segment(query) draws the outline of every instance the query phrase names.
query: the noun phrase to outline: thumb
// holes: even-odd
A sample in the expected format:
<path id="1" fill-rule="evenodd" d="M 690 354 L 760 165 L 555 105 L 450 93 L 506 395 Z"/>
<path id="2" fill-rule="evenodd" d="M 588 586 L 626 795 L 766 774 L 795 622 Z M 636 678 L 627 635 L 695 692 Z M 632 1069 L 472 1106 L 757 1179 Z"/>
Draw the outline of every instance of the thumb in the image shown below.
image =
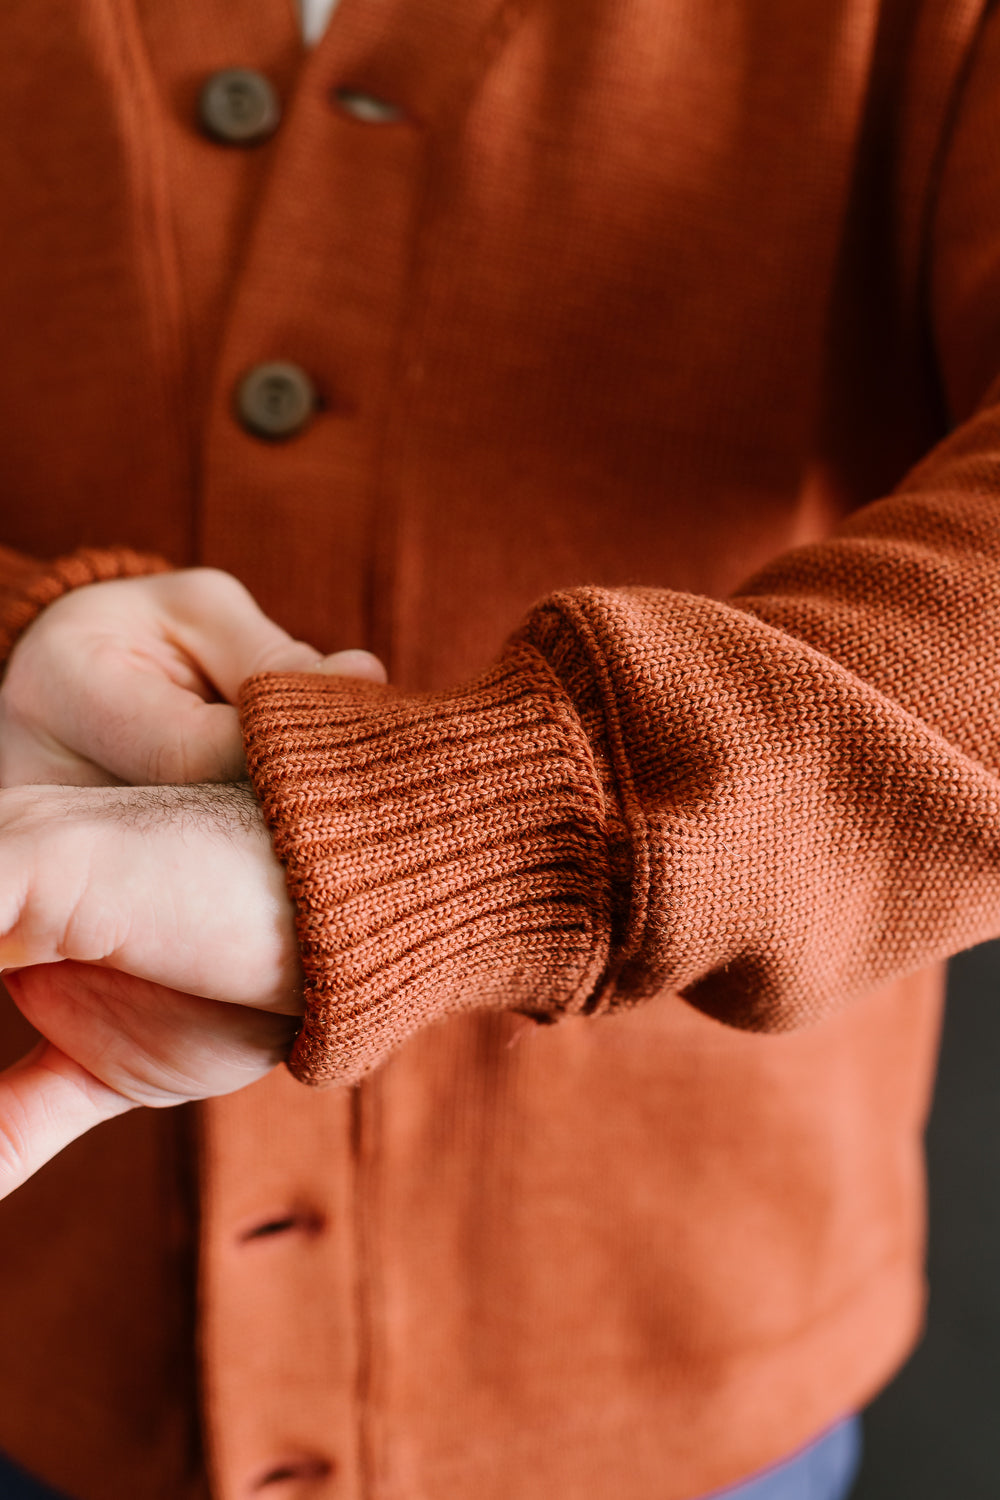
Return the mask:
<path id="1" fill-rule="evenodd" d="M 241 736 L 235 708 L 241 682 L 258 672 L 319 671 L 385 681 L 385 672 L 377 658 L 364 651 L 346 651 L 325 658 L 315 648 L 291 636 L 265 614 L 248 590 L 233 577 L 210 569 L 192 569 L 156 580 L 162 633 L 179 647 L 226 700 L 222 703 L 206 702 L 199 693 L 183 689 L 164 674 L 137 672 L 131 663 L 122 663 L 117 673 L 107 673 L 103 687 L 105 713 L 93 732 L 99 745 L 91 758 L 131 784 L 226 780 L 245 774 Z"/>
<path id="2" fill-rule="evenodd" d="M 0 1074 L 0 1200 L 10 1194 L 69 1143 L 104 1121 L 135 1107 L 134 1103 L 105 1085 L 53 1045 L 43 1040 L 24 1058 Z"/>
<path id="3" fill-rule="evenodd" d="M 382 684 L 388 681 L 386 668 L 378 657 L 364 649 L 348 649 L 322 656 L 315 648 L 286 636 L 284 640 L 274 638 L 267 651 L 260 656 L 250 675 L 262 672 L 301 672 L 350 677 Z"/>
<path id="4" fill-rule="evenodd" d="M 207 703 L 196 694 L 178 687 L 165 676 L 135 671 L 127 661 L 104 673 L 102 717 L 92 726 L 93 754 L 101 766 L 130 784 L 169 784 L 238 779 L 246 773 L 237 711 L 227 704 Z M 323 657 L 314 649 L 276 630 L 268 642 L 257 641 L 262 648 L 252 671 L 312 672 L 353 677 L 384 684 L 387 674 L 378 658 L 365 651 L 350 650 Z"/>
<path id="5" fill-rule="evenodd" d="M 262 672 L 320 671 L 384 681 L 386 676 L 379 660 L 366 651 L 345 651 L 326 658 L 309 644 L 294 638 L 265 614 L 251 594 L 236 579 L 212 570 L 193 570 L 174 576 L 173 589 L 183 602 L 182 610 L 175 604 L 172 633 L 229 704 L 236 704 L 243 680 Z M 169 599 L 168 586 L 164 584 L 164 596 Z"/>
<path id="6" fill-rule="evenodd" d="M 356 678 L 382 684 L 387 683 L 387 672 L 381 660 L 373 654 L 361 649 L 352 649 L 338 652 L 319 659 L 308 670 L 327 675 L 339 675 Z"/>

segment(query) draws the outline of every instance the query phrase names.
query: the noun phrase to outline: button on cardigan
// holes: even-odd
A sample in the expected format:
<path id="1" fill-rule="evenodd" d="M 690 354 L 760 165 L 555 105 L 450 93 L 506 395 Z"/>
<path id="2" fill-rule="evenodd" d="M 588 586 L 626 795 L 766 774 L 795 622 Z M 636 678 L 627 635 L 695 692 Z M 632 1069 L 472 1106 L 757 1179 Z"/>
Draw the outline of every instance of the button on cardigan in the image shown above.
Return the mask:
<path id="1" fill-rule="evenodd" d="M 366 645 L 388 660 L 391 687 L 288 675 L 254 678 L 241 693 L 247 760 L 293 894 L 309 995 L 289 1070 L 203 1108 L 126 1115 L 79 1142 L 0 1207 L 4 1339 L 0 1340 L 0 1449 L 78 1500 L 230 1500 L 297 1487 L 332 1500 L 692 1500 L 779 1459 L 876 1391 L 912 1346 L 923 1310 L 921 1134 L 933 1066 L 944 956 L 1000 931 L 1000 284 L 1000 16 L 978 0 L 633 0 L 347 0 L 310 53 L 284 0 L 7 2 L 0 16 L 0 199 L 9 225 L 0 291 L 1 620 L 5 647 L 67 587 L 197 561 L 233 571 L 284 626 L 323 650 Z M 207 140 L 196 119 L 204 79 L 234 65 L 268 77 L 284 105 L 280 130 L 248 152 Z M 232 395 L 246 372 L 277 361 L 304 371 L 320 396 L 312 421 L 287 442 L 267 443 L 241 425 Z M 12 1059 L 31 1039 L 11 1006 L 0 1007 L 0 1054 Z M 341 107 L 344 96 L 386 101 L 399 115 L 377 124 Z"/>

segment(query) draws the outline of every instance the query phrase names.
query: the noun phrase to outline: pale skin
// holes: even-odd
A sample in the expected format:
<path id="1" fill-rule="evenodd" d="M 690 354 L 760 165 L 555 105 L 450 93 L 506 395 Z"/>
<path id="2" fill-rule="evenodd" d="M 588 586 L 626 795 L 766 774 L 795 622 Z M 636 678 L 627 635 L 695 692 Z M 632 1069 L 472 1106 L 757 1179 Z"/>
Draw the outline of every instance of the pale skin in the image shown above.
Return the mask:
<path id="1" fill-rule="evenodd" d="M 286 1056 L 303 1006 L 292 906 L 259 808 L 245 777 L 235 700 L 240 682 L 260 670 L 306 670 L 385 681 L 382 665 L 367 652 L 349 651 L 327 657 L 279 629 L 234 578 L 207 568 L 157 576 L 90 585 L 65 596 L 44 610 L 14 648 L 0 691 L 0 963 L 12 999 L 43 1039 L 25 1059 L 0 1074 L 0 1199 L 10 1193 L 67 1144 L 102 1121 L 141 1105 L 164 1106 L 229 1093 L 261 1077 Z"/>

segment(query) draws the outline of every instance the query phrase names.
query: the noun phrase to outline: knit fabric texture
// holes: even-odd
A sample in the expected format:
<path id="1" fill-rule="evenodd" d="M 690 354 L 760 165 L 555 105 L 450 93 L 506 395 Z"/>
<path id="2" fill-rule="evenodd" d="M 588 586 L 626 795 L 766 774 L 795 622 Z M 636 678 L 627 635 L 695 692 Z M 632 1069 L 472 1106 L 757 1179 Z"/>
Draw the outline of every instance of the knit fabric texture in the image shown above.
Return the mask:
<path id="1" fill-rule="evenodd" d="M 420 1026 L 467 1007 L 511 1008 L 544 1020 L 627 1005 L 672 990 L 723 1023 L 774 1032 L 813 1022 L 858 994 L 1000 931 L 1000 661 L 995 646 L 1000 610 L 1000 540 L 996 486 L 1000 423 L 990 409 L 913 473 L 896 496 L 864 511 L 830 540 L 780 558 L 728 603 L 652 589 L 575 590 L 539 605 L 498 667 L 457 692 L 417 695 L 301 675 L 251 678 L 242 697 L 248 761 L 296 902 L 307 985 L 307 1017 L 291 1061 L 306 1082 L 355 1081 Z"/>
<path id="2" fill-rule="evenodd" d="M 939 973 L 912 968 L 1000 930 L 997 681 L 1000 454 L 1000 11 L 983 0 L 431 0 L 347 0 L 312 50 L 287 0 L 12 1 L 0 7 L 0 191 L 11 224 L 0 285 L 3 532 L 0 609 L 9 642 L 63 588 L 146 568 L 116 548 L 232 573 L 282 628 L 323 652 L 364 645 L 387 661 L 392 687 L 282 674 L 253 680 L 242 695 L 247 757 L 294 899 L 309 993 L 292 1069 L 309 1083 L 363 1081 L 362 1087 L 300 1088 L 286 1069 L 194 1111 L 133 1111 L 83 1139 L 0 1206 L 0 1276 L 9 1288 L 0 1351 L 0 1449 L 56 1491 L 85 1500 L 227 1500 L 300 1483 L 323 1500 L 419 1495 L 441 1500 L 691 1500 L 760 1472 L 869 1399 L 911 1348 L 921 1317 L 922 1134 L 940 1016 Z M 238 64 L 266 76 L 282 104 L 280 128 L 252 150 L 225 147 L 198 126 L 205 77 Z M 309 423 L 284 442 L 263 442 L 240 423 L 238 395 L 247 372 L 276 359 L 299 365 L 317 393 Z M 11 1062 L 30 1045 L 14 1006 L 0 1007 L 0 1059 Z"/>

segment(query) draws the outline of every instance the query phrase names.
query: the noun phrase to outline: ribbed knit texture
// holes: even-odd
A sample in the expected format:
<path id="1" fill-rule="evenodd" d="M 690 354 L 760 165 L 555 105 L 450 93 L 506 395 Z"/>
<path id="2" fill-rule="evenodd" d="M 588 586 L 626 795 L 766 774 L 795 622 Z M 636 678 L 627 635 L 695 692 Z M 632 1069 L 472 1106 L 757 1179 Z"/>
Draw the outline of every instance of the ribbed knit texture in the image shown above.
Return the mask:
<path id="1" fill-rule="evenodd" d="M 0 1276 L 9 1288 L 0 1351 L 0 1449 L 78 1500 L 233 1500 L 300 1482 L 320 1500 L 420 1495 L 449 1500 L 692 1500 L 772 1464 L 870 1396 L 910 1347 L 920 1317 L 921 1136 L 937 1031 L 938 976 L 924 971 L 848 1004 L 851 995 L 997 928 L 998 424 L 987 394 L 999 371 L 1000 14 L 981 0 L 640 0 L 624 5 L 563 0 L 347 0 L 310 51 L 287 1 L 11 0 L 0 8 L 0 189 L 11 224 L 0 283 L 3 542 L 12 636 L 64 585 L 25 560 L 119 545 L 233 572 L 285 630 L 324 651 L 365 644 L 387 659 L 393 688 L 279 675 L 249 684 L 243 704 L 251 769 L 290 879 L 309 982 L 305 1028 L 291 1065 L 307 1080 L 367 1078 L 363 1088 L 300 1089 L 286 1071 L 198 1110 L 197 1201 L 184 1111 L 134 1112 L 93 1133 L 0 1206 Z M 204 76 L 239 64 L 265 73 L 283 104 L 280 130 L 252 151 L 224 148 L 197 129 Z M 286 443 L 259 443 L 234 418 L 234 394 L 247 370 L 271 358 L 298 362 L 320 396 L 312 423 Z M 0 1057 L 10 1061 L 29 1044 L 12 1006 L 0 1009 Z M 352 93 L 392 105 L 391 124 L 353 115 Z M 909 486 L 873 508 L 927 452 Z"/>
<path id="2" fill-rule="evenodd" d="M 715 1018 L 743 1029 L 781 1031 L 815 1021 L 859 994 L 1000 931 L 1000 529 L 994 486 L 1000 422 L 989 412 L 925 463 L 896 497 L 857 516 L 836 538 L 778 560 L 729 604 L 651 589 L 576 590 L 542 604 L 496 670 L 457 692 L 414 696 L 303 676 L 252 678 L 243 697 L 249 771 L 262 798 L 296 903 L 308 985 L 308 1015 L 291 1066 L 306 1081 L 354 1081 L 419 1027 L 459 1009 L 507 1007 L 548 1020 L 582 1010 L 614 1009 L 662 991 L 677 991 Z"/>
<path id="3" fill-rule="evenodd" d="M 294 1053 L 294 1071 L 310 1081 L 355 1080 L 420 1025 L 466 1007 L 518 1008 L 545 1019 L 582 1009 L 606 965 L 612 916 L 608 850 L 609 812 L 580 723 L 538 653 L 523 647 L 467 689 L 412 699 L 378 687 L 307 675 L 252 678 L 243 698 L 248 764 L 288 873 L 311 1004 Z"/>

